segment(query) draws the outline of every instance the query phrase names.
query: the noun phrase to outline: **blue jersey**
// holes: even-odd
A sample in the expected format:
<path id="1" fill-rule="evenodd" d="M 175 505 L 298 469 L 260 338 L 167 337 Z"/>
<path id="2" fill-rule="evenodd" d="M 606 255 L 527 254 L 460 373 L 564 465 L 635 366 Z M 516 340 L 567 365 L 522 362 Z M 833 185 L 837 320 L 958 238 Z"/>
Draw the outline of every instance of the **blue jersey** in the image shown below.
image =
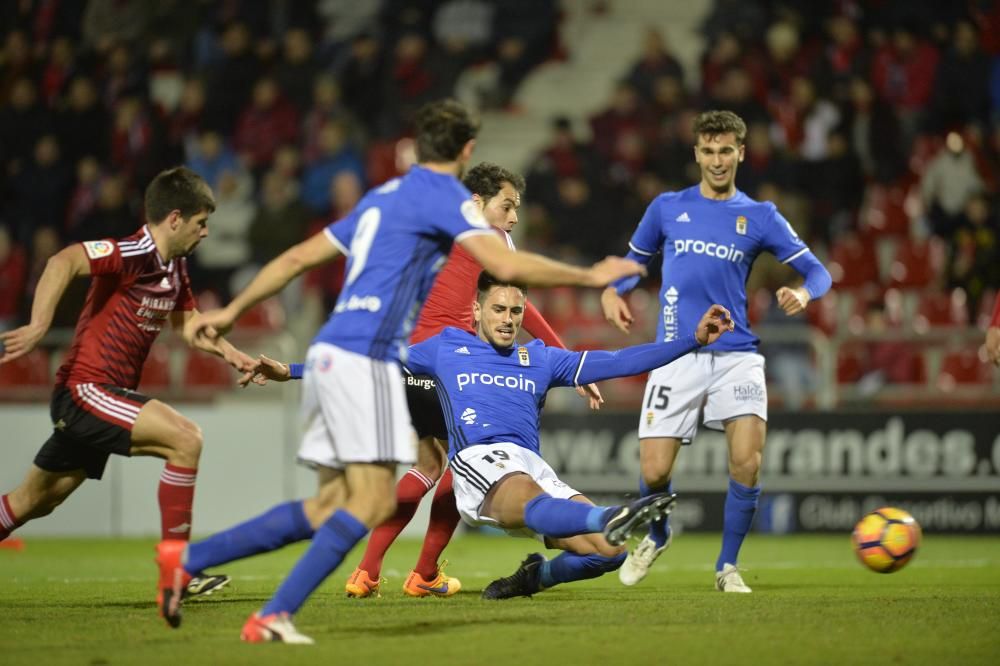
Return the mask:
<path id="1" fill-rule="evenodd" d="M 578 379 L 586 354 L 547 346 L 538 339 L 524 345 L 516 344 L 509 349 L 498 349 L 473 334 L 448 326 L 439 334 L 410 347 L 407 368 L 415 374 L 428 374 L 435 378 L 439 399 L 449 431 L 449 458 L 463 448 L 478 444 L 510 442 L 539 453 L 539 420 L 546 393 L 551 386 L 573 386 Z"/>
<path id="2" fill-rule="evenodd" d="M 493 232 L 471 198 L 470 192 L 455 177 L 415 166 L 403 177 L 391 180 L 367 193 L 346 217 L 326 227 L 325 234 L 348 258 L 344 285 L 330 318 L 314 338 L 314 342 L 324 342 L 379 360 L 405 360 L 407 338 L 436 274 L 445 262 L 453 242 L 471 234 L 489 234 Z"/>
<path id="3" fill-rule="evenodd" d="M 710 305 L 717 303 L 730 309 L 736 329 L 711 345 L 710 349 L 730 351 L 754 351 L 759 341 L 750 330 L 747 320 L 747 296 L 745 286 L 753 262 L 762 251 L 768 251 L 786 264 L 810 252 L 772 202 L 757 202 L 739 190 L 727 200 L 705 199 L 697 185 L 681 191 L 662 193 L 649 205 L 630 241 L 631 253 L 647 260 L 662 251 L 661 314 L 657 329 L 657 340 L 670 341 L 692 332 Z M 615 283 L 619 293 L 624 293 L 636 285 L 637 279 L 626 279 Z"/>

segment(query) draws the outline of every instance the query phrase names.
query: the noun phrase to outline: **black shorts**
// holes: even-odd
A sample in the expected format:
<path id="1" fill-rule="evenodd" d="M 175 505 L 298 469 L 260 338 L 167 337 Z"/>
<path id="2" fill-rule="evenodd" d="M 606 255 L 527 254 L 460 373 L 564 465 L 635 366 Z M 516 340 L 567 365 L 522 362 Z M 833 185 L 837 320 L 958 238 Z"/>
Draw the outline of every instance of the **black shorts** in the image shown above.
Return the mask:
<path id="1" fill-rule="evenodd" d="M 110 454 L 130 456 L 132 426 L 139 411 L 151 398 L 128 389 L 106 384 L 74 384 L 69 386 L 57 387 L 52 396 L 50 411 L 54 429 L 52 436 L 42 446 L 34 460 L 36 466 L 49 472 L 64 472 L 79 469 L 85 470 L 87 478 L 101 479 Z"/>
<path id="2" fill-rule="evenodd" d="M 431 436 L 446 442 L 448 440 L 447 429 L 441 406 L 437 395 L 435 381 L 428 375 L 411 375 L 404 372 L 404 378 L 408 408 L 411 416 L 411 421 L 419 439 Z"/>

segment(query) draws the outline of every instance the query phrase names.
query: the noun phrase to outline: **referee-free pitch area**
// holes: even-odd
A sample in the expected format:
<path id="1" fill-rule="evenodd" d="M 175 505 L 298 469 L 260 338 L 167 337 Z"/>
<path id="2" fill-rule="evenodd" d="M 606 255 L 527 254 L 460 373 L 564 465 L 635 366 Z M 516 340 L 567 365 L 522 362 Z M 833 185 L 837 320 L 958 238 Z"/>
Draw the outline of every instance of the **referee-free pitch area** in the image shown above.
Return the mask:
<path id="1" fill-rule="evenodd" d="M 295 619 L 299 629 L 317 640 L 317 646 L 247 645 L 238 640 L 244 619 L 263 604 L 303 548 L 298 546 L 221 569 L 234 577 L 231 587 L 214 597 L 186 604 L 183 627 L 170 631 L 155 614 L 153 540 L 28 539 L 22 552 L 0 549 L 0 665 L 222 664 L 431 664 L 490 664 L 576 666 L 583 664 L 894 664 L 1000 664 L 1000 537 L 956 537 L 927 535 L 915 561 L 901 571 L 887 576 L 869 572 L 855 561 L 848 535 L 778 537 L 750 535 L 741 562 L 751 596 L 714 592 L 712 568 L 718 544 L 718 535 L 681 534 L 640 585 L 626 589 L 613 573 L 597 580 L 559 587 L 531 598 L 486 602 L 478 594 L 491 579 L 511 573 L 537 543 L 523 539 L 480 535 L 459 537 L 448 549 L 449 573 L 462 579 L 464 591 L 449 599 L 409 599 L 400 590 L 420 544 L 403 539 L 388 553 L 382 599 L 345 599 L 342 584 L 361 554 L 356 550 Z"/>

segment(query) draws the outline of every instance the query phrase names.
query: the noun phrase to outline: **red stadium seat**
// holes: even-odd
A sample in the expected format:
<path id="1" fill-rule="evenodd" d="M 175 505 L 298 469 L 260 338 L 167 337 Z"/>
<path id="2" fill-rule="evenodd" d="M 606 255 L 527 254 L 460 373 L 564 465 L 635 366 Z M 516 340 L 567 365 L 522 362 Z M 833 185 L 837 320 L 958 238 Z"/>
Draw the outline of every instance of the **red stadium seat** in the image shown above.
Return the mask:
<path id="1" fill-rule="evenodd" d="M 856 382 L 863 376 L 865 364 L 862 350 L 856 347 L 846 345 L 839 348 L 837 359 L 837 384 L 851 384 Z"/>
<path id="2" fill-rule="evenodd" d="M 879 282 L 878 262 L 874 244 L 870 242 L 863 242 L 860 236 L 856 234 L 850 234 L 835 243 L 832 248 L 828 267 L 836 287 L 860 287 Z"/>
<path id="3" fill-rule="evenodd" d="M 938 275 L 943 265 L 944 258 L 943 249 L 939 243 L 932 241 L 907 239 L 901 242 L 897 248 L 890 267 L 889 275 L 890 285 L 898 287 L 923 287 L 929 285 Z"/>
<path id="4" fill-rule="evenodd" d="M 41 349 L 35 349 L 24 356 L 8 363 L 0 365 L 0 387 L 15 389 L 47 389 L 51 388 L 52 378 L 50 374 L 49 359 L 49 353 Z"/>
<path id="5" fill-rule="evenodd" d="M 991 289 L 986 289 L 980 296 L 975 322 L 976 327 L 984 330 L 987 328 L 992 317 L 994 306 L 998 297 L 998 291 Z"/>
<path id="6" fill-rule="evenodd" d="M 139 387 L 141 392 L 148 393 L 159 390 L 167 390 L 171 387 L 170 356 L 169 348 L 162 344 L 154 344 L 151 348 L 143 367 Z"/>
<path id="7" fill-rule="evenodd" d="M 931 327 L 942 328 L 964 327 L 968 325 L 969 318 L 966 292 L 959 287 L 950 291 L 927 291 L 919 293 L 917 311 L 913 321 L 913 329 L 920 333 L 926 333 Z"/>
<path id="8" fill-rule="evenodd" d="M 906 191 L 902 185 L 887 186 L 874 184 L 868 187 L 859 215 L 862 226 L 867 235 L 871 236 L 892 235 L 902 236 L 908 234 L 910 230 L 910 221 L 905 209 Z"/>
<path id="9" fill-rule="evenodd" d="M 277 331 L 285 325 L 285 312 L 278 298 L 270 298 L 252 307 L 239 319 L 238 325 L 241 329 L 252 329 L 259 332 Z"/>
<path id="10" fill-rule="evenodd" d="M 954 390 L 957 386 L 966 385 L 988 385 L 992 383 L 993 377 L 993 366 L 987 363 L 980 349 L 974 348 L 968 348 L 948 352 L 943 359 L 936 383 L 939 389 L 946 392 Z"/>
<path id="11" fill-rule="evenodd" d="M 214 389 L 233 388 L 238 377 L 235 370 L 221 359 L 202 352 L 192 351 L 188 356 L 185 364 L 184 381 L 184 388 L 204 389 L 209 388 Z"/>

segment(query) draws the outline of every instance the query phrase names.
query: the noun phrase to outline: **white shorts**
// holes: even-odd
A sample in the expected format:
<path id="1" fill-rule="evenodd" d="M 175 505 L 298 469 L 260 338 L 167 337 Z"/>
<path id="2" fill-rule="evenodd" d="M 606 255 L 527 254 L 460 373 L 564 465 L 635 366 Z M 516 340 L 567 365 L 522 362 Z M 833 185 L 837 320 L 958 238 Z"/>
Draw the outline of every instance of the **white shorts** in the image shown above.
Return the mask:
<path id="1" fill-rule="evenodd" d="M 350 463 L 394 462 L 413 463 L 416 458 L 416 446 L 411 427 L 400 368 L 396 363 L 376 360 L 326 343 L 315 343 L 308 349 L 304 371 L 301 415 L 304 433 L 298 454 L 299 461 L 307 464 L 339 469 Z"/>
<path id="2" fill-rule="evenodd" d="M 645 390 L 638 432 L 639 439 L 667 437 L 688 440 L 694 439 L 700 420 L 709 428 L 723 431 L 725 421 L 742 416 L 755 415 L 767 421 L 767 397 L 763 355 L 752 352 L 695 351 L 650 372 Z"/>
<path id="3" fill-rule="evenodd" d="M 497 521 L 479 513 L 488 491 L 499 481 L 512 473 L 526 473 L 547 493 L 556 498 L 567 499 L 582 494 L 558 479 L 553 469 L 537 453 L 512 443 L 498 443 L 470 446 L 457 452 L 450 463 L 458 511 L 465 522 L 473 526 L 497 526 Z M 540 536 L 526 527 L 515 530 L 507 530 L 508 534 L 533 538 Z"/>

